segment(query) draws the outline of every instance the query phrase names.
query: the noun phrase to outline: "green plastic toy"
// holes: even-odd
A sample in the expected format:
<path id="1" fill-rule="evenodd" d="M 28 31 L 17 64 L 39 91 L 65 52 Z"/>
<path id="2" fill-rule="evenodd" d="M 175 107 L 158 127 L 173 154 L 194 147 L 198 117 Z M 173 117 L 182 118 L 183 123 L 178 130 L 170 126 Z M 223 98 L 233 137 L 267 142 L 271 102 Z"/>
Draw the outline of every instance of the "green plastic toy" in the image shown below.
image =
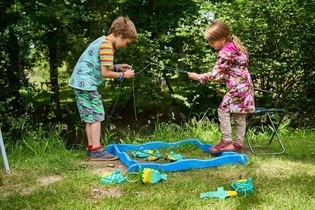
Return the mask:
<path id="1" fill-rule="evenodd" d="M 220 200 L 224 200 L 225 198 L 233 196 L 237 196 L 239 194 L 244 195 L 249 194 L 253 192 L 253 183 L 251 178 L 247 178 L 249 179 L 241 179 L 231 184 L 231 188 L 235 191 L 228 191 L 223 189 L 225 188 L 221 187 L 220 187 L 215 191 L 203 193 L 201 193 L 200 197 L 203 198 L 207 197 L 214 198 L 219 198 Z"/>
<path id="2" fill-rule="evenodd" d="M 150 168 L 143 168 L 145 169 L 141 169 L 138 174 L 139 175 L 139 179 L 142 183 L 147 184 L 153 184 L 157 183 L 162 180 L 167 180 L 167 176 L 166 174 L 162 174 L 158 171 Z M 131 182 L 129 181 L 127 177 L 129 173 L 125 176 L 122 175 L 120 170 L 118 168 L 116 171 L 112 172 L 108 172 L 103 174 L 101 179 L 101 183 L 106 184 L 111 184 L 116 183 L 121 184 L 127 181 Z"/>
<path id="3" fill-rule="evenodd" d="M 214 198 L 219 198 L 219 200 L 223 200 L 228 197 L 235 196 L 237 196 L 237 192 L 235 191 L 229 191 L 223 189 L 225 188 L 221 187 L 220 187 L 216 190 L 218 191 L 207 192 L 205 193 L 201 193 L 200 198 L 207 198 L 205 197 Z"/>
<path id="4" fill-rule="evenodd" d="M 185 157 L 178 153 L 179 154 L 175 154 L 172 150 L 169 155 L 166 157 L 170 160 L 168 161 L 174 162 L 179 160 L 183 160 Z"/>
<path id="5" fill-rule="evenodd" d="M 105 184 L 109 184 L 116 183 L 121 184 L 127 181 L 127 178 L 122 175 L 120 170 L 118 169 L 113 172 L 110 172 L 103 174 L 101 179 L 101 183 Z"/>
<path id="6" fill-rule="evenodd" d="M 247 195 L 245 194 L 250 194 L 252 193 L 254 189 L 253 186 L 253 182 L 251 178 L 247 178 L 249 179 L 241 179 L 231 184 L 231 188 L 236 191 L 237 191 L 238 194 Z"/>
<path id="7" fill-rule="evenodd" d="M 139 178 L 142 183 L 147 184 L 153 184 L 157 183 L 161 180 L 167 180 L 167 176 L 166 174 L 162 174 L 158 171 L 150 168 L 145 168 L 139 171 Z"/>
<path id="8" fill-rule="evenodd" d="M 151 160 L 155 159 L 155 160 L 159 158 L 160 156 L 160 154 L 158 150 L 144 150 L 141 146 L 140 150 L 135 152 L 131 152 L 132 156 L 136 158 L 147 158 L 147 160 Z M 153 158 L 154 156 L 156 158 Z M 151 156 L 152 158 L 150 158 Z"/>

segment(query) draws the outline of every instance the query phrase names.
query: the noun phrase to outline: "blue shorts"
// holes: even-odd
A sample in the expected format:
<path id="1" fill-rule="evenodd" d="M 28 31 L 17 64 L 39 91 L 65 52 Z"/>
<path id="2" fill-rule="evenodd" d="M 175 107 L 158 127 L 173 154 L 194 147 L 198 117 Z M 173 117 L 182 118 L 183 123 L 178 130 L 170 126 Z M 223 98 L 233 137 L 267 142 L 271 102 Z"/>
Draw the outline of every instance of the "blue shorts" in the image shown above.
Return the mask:
<path id="1" fill-rule="evenodd" d="M 105 113 L 101 98 L 101 95 L 97 92 L 99 91 L 89 91 L 77 89 L 74 89 L 74 93 L 77 105 L 81 120 L 85 122 L 91 123 L 100 122 L 104 120 L 105 118 Z"/>

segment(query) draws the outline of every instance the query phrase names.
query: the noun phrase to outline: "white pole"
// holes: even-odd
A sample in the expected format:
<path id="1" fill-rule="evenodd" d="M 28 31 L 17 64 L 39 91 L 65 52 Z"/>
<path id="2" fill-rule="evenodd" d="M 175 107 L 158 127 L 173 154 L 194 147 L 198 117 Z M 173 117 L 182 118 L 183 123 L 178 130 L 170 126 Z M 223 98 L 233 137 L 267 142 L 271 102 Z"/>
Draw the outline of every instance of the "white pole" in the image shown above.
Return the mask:
<path id="1" fill-rule="evenodd" d="M 4 163 L 6 170 L 7 173 L 10 173 L 10 170 L 8 160 L 6 154 L 5 148 L 2 135 L 1 128 L 0 130 L 0 142 L 1 152 L 3 157 Z"/>

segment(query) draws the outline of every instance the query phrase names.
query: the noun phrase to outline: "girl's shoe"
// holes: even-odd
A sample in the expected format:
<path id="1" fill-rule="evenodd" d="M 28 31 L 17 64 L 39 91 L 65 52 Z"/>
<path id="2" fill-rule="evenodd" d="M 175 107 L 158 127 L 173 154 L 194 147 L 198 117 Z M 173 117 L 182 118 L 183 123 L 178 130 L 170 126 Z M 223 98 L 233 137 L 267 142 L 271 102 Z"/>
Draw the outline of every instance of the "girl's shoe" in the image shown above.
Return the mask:
<path id="1" fill-rule="evenodd" d="M 225 142 L 226 141 L 221 141 L 221 142 L 214 146 L 209 148 L 210 149 L 208 149 L 210 153 L 220 153 L 226 151 L 233 151 L 234 149 L 234 147 L 231 141 Z"/>
<path id="2" fill-rule="evenodd" d="M 234 151 L 240 154 L 243 152 L 243 147 L 242 143 L 234 143 Z"/>

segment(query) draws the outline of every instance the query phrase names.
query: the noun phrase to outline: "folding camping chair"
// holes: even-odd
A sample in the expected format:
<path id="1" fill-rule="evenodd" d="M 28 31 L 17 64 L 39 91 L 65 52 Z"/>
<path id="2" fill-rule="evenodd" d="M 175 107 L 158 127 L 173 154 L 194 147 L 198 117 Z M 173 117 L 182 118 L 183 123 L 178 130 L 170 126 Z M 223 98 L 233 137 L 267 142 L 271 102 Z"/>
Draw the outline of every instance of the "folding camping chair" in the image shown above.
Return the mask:
<path id="1" fill-rule="evenodd" d="M 2 135 L 1 128 L 0 129 L 0 143 L 1 151 L 4 162 L 5 168 L 7 173 L 10 173 L 9 163 L 8 162 L 5 149 Z"/>
<path id="2" fill-rule="evenodd" d="M 247 125 L 245 136 L 250 150 L 253 154 L 257 155 L 280 154 L 284 153 L 285 149 L 283 144 L 280 138 L 278 133 L 278 129 L 284 118 L 285 114 L 285 109 L 275 108 L 255 107 L 255 113 L 248 116 Z M 269 142 L 266 144 L 257 143 L 256 139 L 250 139 L 250 135 L 249 132 L 262 131 L 266 131 L 266 127 L 269 132 L 270 138 Z M 269 149 L 274 139 L 275 136 L 279 144 L 280 148 L 275 151 L 270 151 Z M 263 93 L 270 93 L 270 91 L 254 88 L 254 90 Z M 263 152 L 258 152 L 259 149 L 264 150 Z M 258 117 L 258 123 L 256 122 Z"/>

